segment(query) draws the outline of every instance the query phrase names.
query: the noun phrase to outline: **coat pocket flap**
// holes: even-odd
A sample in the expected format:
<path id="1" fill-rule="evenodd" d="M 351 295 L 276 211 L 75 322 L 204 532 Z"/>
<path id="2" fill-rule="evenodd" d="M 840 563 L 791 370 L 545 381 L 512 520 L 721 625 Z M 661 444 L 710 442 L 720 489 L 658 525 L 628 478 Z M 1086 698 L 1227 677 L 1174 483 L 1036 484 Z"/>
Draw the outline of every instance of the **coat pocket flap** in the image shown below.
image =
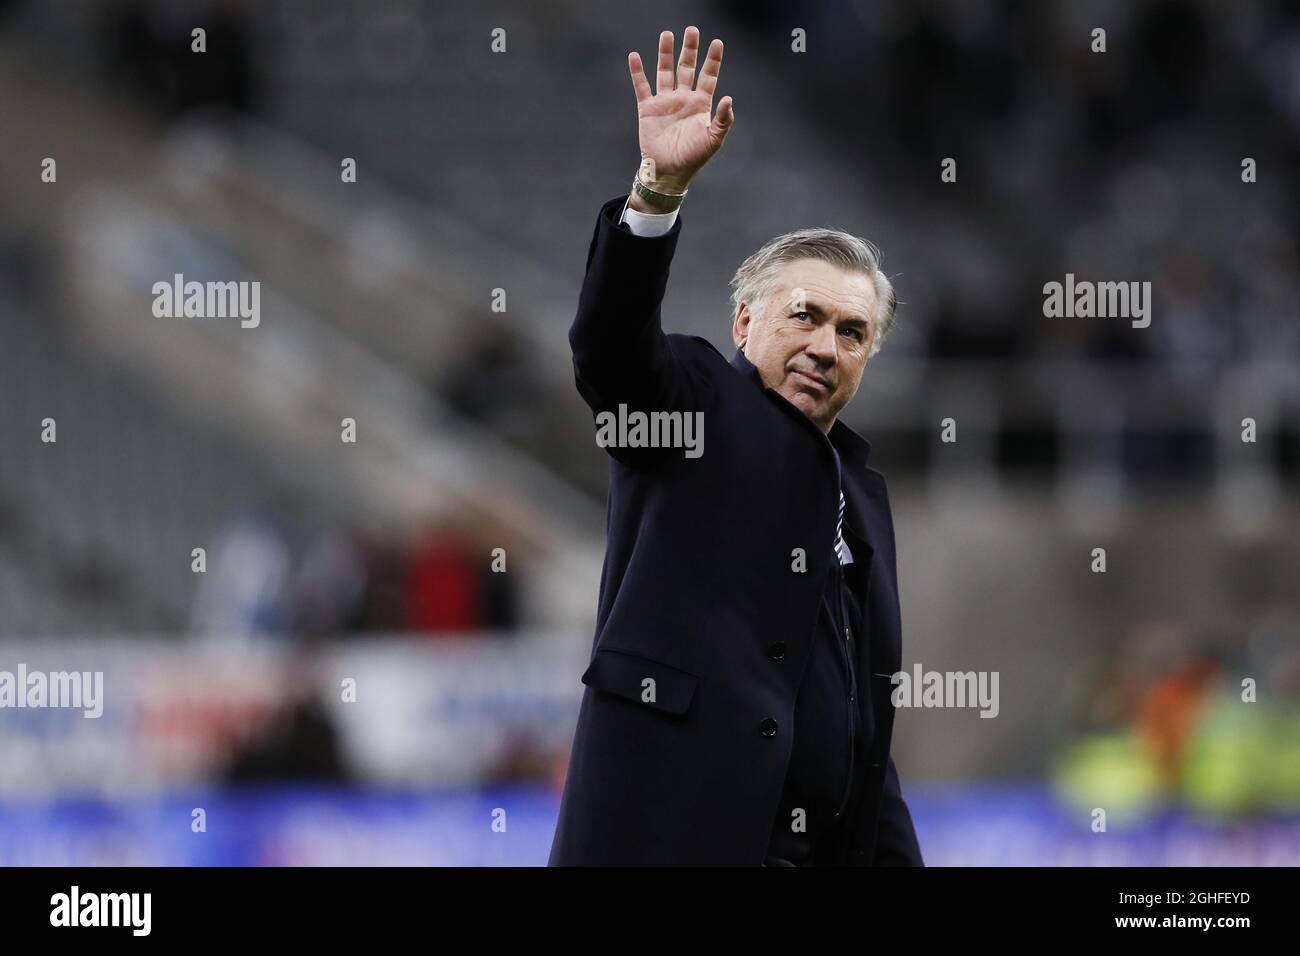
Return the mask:
<path id="1" fill-rule="evenodd" d="M 672 714 L 684 714 L 692 701 L 698 681 L 697 676 L 636 653 L 608 648 L 600 648 L 582 677 L 584 684 Z"/>

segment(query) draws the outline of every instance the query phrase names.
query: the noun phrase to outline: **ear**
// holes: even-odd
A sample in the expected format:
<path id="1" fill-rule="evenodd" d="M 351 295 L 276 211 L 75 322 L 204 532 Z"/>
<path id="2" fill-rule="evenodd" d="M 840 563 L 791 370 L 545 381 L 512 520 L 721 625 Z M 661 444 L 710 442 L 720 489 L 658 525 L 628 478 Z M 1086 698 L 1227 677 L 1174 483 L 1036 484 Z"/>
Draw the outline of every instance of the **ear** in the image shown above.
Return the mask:
<path id="1" fill-rule="evenodd" d="M 733 342 L 737 348 L 743 351 L 748 338 L 750 324 L 752 317 L 747 303 L 742 302 L 737 308 L 733 320 L 732 332 Z"/>

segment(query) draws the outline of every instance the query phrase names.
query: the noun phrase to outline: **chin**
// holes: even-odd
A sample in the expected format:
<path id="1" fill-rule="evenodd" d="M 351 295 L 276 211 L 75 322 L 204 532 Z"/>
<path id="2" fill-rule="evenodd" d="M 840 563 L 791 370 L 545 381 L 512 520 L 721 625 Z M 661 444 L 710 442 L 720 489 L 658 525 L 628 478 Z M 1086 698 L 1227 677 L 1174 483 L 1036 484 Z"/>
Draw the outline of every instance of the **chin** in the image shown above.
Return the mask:
<path id="1" fill-rule="evenodd" d="M 807 417 L 815 422 L 819 422 L 821 413 L 823 410 L 818 402 L 805 396 L 802 400 L 794 403 L 799 410 L 804 413 Z"/>

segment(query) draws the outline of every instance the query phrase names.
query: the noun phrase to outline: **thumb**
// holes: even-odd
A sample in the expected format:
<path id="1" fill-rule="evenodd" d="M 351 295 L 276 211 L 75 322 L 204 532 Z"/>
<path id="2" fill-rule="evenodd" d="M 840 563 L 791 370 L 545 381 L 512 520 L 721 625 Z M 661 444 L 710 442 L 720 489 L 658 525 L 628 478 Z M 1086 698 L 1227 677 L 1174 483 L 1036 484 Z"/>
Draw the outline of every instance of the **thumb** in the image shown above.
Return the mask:
<path id="1" fill-rule="evenodd" d="M 710 126 L 710 131 L 716 142 L 721 143 L 734 122 L 733 100 L 730 96 L 726 96 L 719 103 Z"/>

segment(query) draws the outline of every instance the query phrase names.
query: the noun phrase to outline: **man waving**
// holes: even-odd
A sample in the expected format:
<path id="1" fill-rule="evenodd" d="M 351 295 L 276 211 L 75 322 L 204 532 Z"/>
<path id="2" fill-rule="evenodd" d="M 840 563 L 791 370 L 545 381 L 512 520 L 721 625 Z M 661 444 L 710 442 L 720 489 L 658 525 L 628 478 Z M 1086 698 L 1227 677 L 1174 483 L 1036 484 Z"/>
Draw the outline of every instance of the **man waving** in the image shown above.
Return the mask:
<path id="1" fill-rule="evenodd" d="M 629 192 L 605 203 L 598 216 L 571 339 L 577 388 L 598 419 L 639 412 L 647 420 L 697 415 L 707 439 L 696 456 L 631 429 L 602 444 L 610 458 L 607 540 L 594 643 L 550 862 L 554 865 L 922 865 L 921 854 L 889 750 L 894 718 L 891 675 L 901 669 L 901 628 L 892 519 L 884 479 L 867 465 L 871 445 L 838 419 L 894 321 L 895 295 L 873 245 L 835 229 L 807 228 L 774 238 L 743 262 L 733 278 L 730 361 L 703 338 L 663 332 L 660 307 L 684 220 L 680 212 L 695 176 L 720 148 L 735 119 L 730 96 L 713 105 L 723 54 L 722 41 L 712 41 L 696 81 L 699 32 L 688 26 L 675 68 L 673 33 L 660 35 L 654 92 L 635 52 L 628 59 L 637 105 L 641 161 Z"/>

